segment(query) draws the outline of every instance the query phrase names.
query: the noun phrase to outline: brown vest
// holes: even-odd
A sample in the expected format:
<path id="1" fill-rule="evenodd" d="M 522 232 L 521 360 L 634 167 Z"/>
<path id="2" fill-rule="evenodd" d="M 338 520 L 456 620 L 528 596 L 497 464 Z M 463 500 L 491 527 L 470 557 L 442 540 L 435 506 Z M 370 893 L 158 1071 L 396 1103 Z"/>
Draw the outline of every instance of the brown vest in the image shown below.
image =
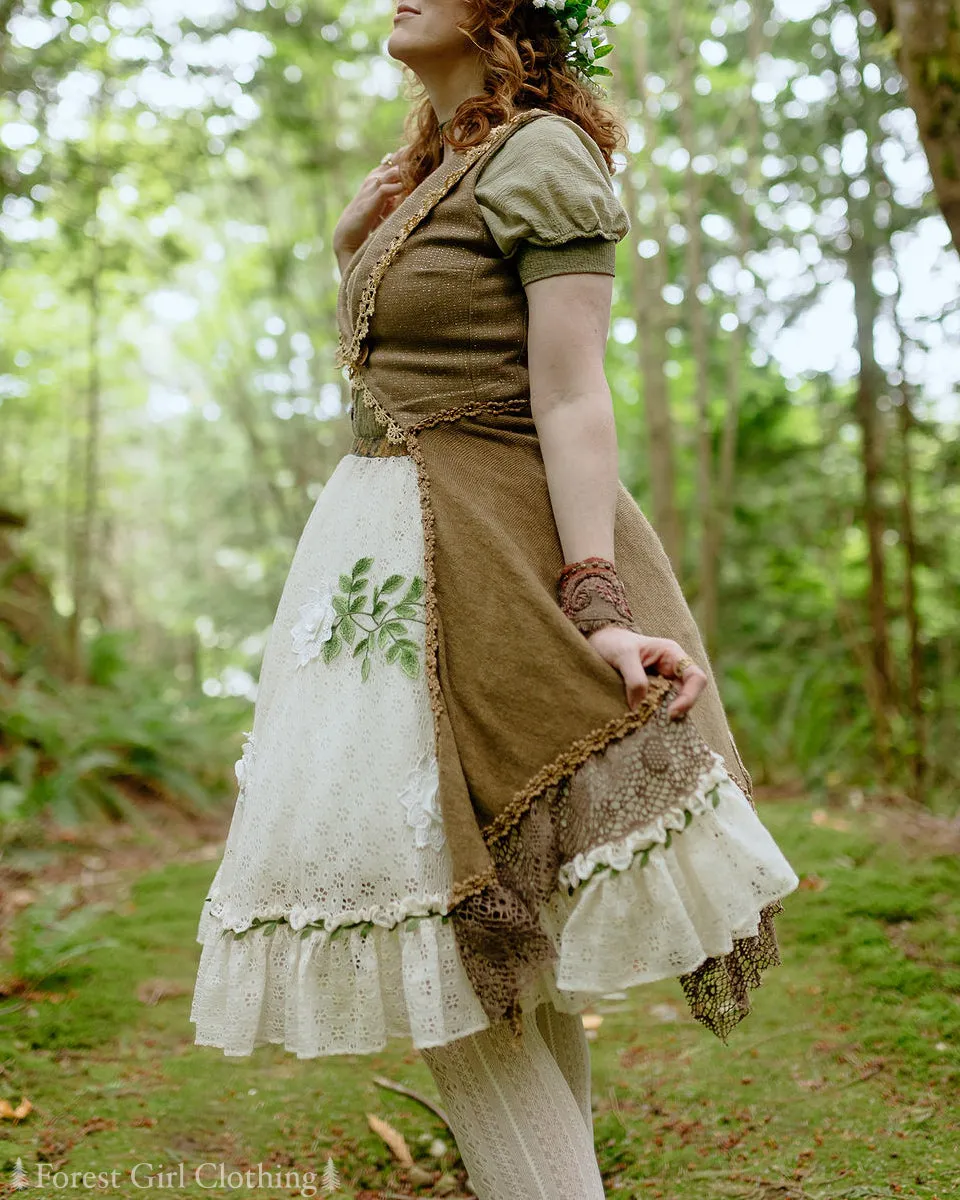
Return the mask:
<path id="1" fill-rule="evenodd" d="M 678 809 L 717 754 L 748 797 L 752 784 L 733 741 L 702 640 L 658 537 L 623 484 L 618 485 L 614 556 L 639 631 L 675 639 L 704 668 L 710 681 L 687 718 L 672 722 L 663 717 L 677 686 L 654 676 L 646 703 L 630 711 L 621 675 L 600 657 L 558 607 L 555 581 L 563 560 L 529 398 L 526 297 L 512 262 L 502 257 L 473 195 L 479 164 L 521 124 L 547 113 L 533 108 L 494 129 L 484 143 L 454 157 L 421 183 L 369 237 L 347 266 L 338 296 L 339 362 L 350 370 L 356 453 L 410 453 L 416 464 L 425 532 L 426 660 L 440 779 L 439 800 L 452 857 L 455 884 L 450 907 L 462 960 L 491 1021 L 509 1015 L 518 1029 L 517 993 L 557 956 L 537 919 L 539 908 L 556 890 L 559 865 Z M 681 981 L 696 1017 L 720 1036 L 750 1009 L 745 990 L 757 964 L 780 961 L 768 914 L 752 956 L 713 958 Z M 737 1016 L 714 1000 L 719 990 L 737 998 Z"/>

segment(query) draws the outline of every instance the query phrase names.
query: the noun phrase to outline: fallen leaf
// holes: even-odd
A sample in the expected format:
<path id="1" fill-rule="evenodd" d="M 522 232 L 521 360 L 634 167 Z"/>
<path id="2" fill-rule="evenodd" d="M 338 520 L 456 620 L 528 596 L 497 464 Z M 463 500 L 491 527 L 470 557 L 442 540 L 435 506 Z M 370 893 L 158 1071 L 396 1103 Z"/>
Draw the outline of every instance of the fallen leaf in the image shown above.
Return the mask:
<path id="1" fill-rule="evenodd" d="M 367 1113 L 367 1118 L 370 1129 L 380 1136 L 400 1163 L 405 1166 L 412 1167 L 414 1163 L 411 1153 L 402 1135 L 388 1123 L 375 1115 Z"/>
<path id="2" fill-rule="evenodd" d="M 827 887 L 827 881 L 815 873 L 800 875 L 799 890 L 807 890 L 820 891 Z"/>
<path id="3" fill-rule="evenodd" d="M 136 990 L 137 999 L 142 1003 L 149 1006 L 157 1004 L 159 1000 L 184 994 L 189 990 L 177 982 L 160 978 L 156 978 L 141 981 Z"/>
<path id="4" fill-rule="evenodd" d="M 32 1110 L 32 1103 L 23 1096 L 15 1109 L 6 1099 L 0 1099 L 0 1119 L 9 1119 L 20 1120 L 27 1116 Z"/>

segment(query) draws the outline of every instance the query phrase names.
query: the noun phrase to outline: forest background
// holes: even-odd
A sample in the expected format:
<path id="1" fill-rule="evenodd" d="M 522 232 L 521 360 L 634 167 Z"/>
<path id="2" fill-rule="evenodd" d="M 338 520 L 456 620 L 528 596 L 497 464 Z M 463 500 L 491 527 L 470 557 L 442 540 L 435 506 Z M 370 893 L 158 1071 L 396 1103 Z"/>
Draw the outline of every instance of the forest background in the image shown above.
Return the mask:
<path id="1" fill-rule="evenodd" d="M 349 445 L 348 384 L 334 365 L 338 273 L 330 236 L 364 175 L 401 142 L 413 83 L 383 51 L 394 6 L 387 0 L 342 3 L 235 0 L 0 0 L 0 834 L 7 843 L 44 818 L 66 826 L 102 815 L 131 821 L 146 798 L 194 810 L 222 807 L 254 698 L 260 658 L 296 542 L 325 480 Z M 620 246 L 607 365 L 619 433 L 622 477 L 660 533 L 707 639 L 736 735 L 757 784 L 824 797 L 906 796 L 946 815 L 956 810 L 960 645 L 960 441 L 960 262 L 960 33 L 952 0 L 934 0 L 912 24 L 914 6 L 883 0 L 699 0 L 685 4 L 612 2 L 610 95 L 631 137 L 614 179 L 634 226 Z"/>

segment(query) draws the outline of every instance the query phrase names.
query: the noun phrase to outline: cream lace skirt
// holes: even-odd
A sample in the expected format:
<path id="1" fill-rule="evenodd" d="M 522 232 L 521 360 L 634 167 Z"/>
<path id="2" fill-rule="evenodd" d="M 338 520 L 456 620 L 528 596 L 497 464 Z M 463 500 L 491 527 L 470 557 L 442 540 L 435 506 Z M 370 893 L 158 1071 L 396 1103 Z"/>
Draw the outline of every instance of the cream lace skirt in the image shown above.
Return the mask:
<path id="1" fill-rule="evenodd" d="M 197 939 L 202 948 L 190 1015 L 197 1044 L 220 1047 L 227 1056 L 247 1056 L 259 1045 L 278 1042 L 299 1058 L 380 1051 L 389 1037 L 409 1037 L 416 1048 L 441 1045 L 489 1025 L 459 959 L 451 922 L 444 920 L 451 883 L 449 853 L 438 806 L 432 720 L 424 668 L 423 535 L 414 461 L 407 455 L 371 458 L 351 453 L 341 459 L 317 501 L 299 542 L 264 653 L 253 723 L 237 765 L 238 795 L 225 849 L 200 914 Z M 541 912 L 541 922 L 558 947 L 558 961 L 523 994 L 524 1010 L 549 998 L 561 1011 L 578 1012 L 605 994 L 692 971 L 706 957 L 730 952 L 733 939 L 757 934 L 759 909 L 797 888 L 798 877 L 717 757 L 691 796 L 678 797 L 676 813 L 562 867 L 558 885 L 587 880 L 569 896 L 564 885 Z M 635 848 L 656 843 L 643 866 Z M 685 829 L 685 808 L 696 814 Z"/>

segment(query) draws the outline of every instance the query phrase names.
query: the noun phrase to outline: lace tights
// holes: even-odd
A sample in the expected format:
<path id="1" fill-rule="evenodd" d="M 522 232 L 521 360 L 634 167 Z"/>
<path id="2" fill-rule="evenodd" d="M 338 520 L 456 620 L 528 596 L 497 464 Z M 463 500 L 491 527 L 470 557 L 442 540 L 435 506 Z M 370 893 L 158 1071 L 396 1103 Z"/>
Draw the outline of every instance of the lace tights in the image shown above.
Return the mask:
<path id="1" fill-rule="evenodd" d="M 438 1087 L 457 1146 L 479 1200 L 601 1200 L 604 1191 L 593 1143 L 589 1047 L 579 1014 L 561 1013 L 549 1001 L 523 1013 L 523 1036 L 515 1043 L 506 1020 L 442 1046 L 420 1051 Z"/>

